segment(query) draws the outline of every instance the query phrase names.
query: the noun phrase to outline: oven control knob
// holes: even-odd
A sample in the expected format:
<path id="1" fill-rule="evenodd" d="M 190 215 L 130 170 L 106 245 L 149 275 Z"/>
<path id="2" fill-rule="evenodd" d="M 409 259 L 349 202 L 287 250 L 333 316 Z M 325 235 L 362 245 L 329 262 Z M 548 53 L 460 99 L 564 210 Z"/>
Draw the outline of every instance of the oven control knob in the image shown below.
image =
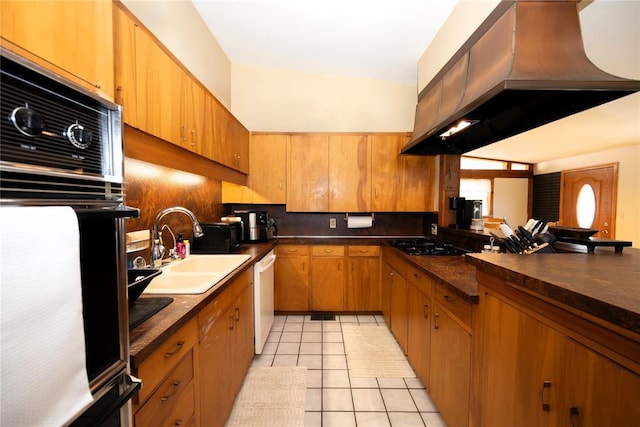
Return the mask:
<path id="1" fill-rule="evenodd" d="M 18 131 L 27 136 L 34 137 L 39 135 L 42 133 L 44 126 L 44 116 L 41 114 L 36 112 L 28 107 L 28 103 L 23 107 L 18 107 L 13 110 L 10 116 L 10 120 Z"/>
<path id="2" fill-rule="evenodd" d="M 82 149 L 88 148 L 92 141 L 92 132 L 86 129 L 81 125 L 76 123 L 69 126 L 66 131 L 65 134 L 70 142 L 76 147 Z"/>

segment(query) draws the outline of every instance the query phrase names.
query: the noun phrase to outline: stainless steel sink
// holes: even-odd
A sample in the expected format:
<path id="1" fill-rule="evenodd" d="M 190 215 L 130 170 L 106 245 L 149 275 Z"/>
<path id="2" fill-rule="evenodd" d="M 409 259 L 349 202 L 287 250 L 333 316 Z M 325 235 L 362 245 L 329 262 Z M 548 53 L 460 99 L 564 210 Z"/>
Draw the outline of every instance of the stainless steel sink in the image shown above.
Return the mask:
<path id="1" fill-rule="evenodd" d="M 252 257 L 251 256 L 235 254 L 226 255 L 191 255 L 184 260 L 176 261 L 162 268 L 163 274 L 153 279 L 143 293 L 147 294 L 198 294 L 203 293 L 214 287 L 225 277 Z"/>

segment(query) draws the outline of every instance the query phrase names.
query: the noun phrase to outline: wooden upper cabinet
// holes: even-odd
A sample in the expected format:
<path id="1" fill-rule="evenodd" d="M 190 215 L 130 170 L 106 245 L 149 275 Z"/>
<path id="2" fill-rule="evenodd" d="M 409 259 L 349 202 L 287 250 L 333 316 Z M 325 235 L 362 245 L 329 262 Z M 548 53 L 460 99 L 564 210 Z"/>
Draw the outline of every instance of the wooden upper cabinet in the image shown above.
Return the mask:
<path id="1" fill-rule="evenodd" d="M 222 105 L 216 102 L 213 109 L 215 125 L 214 126 L 214 157 L 216 161 L 245 173 L 249 173 L 249 143 L 250 135 L 248 130 Z"/>
<path id="2" fill-rule="evenodd" d="M 371 148 L 367 135 L 330 135 L 329 140 L 329 212 L 371 212 Z"/>
<path id="3" fill-rule="evenodd" d="M 136 26 L 135 42 L 136 56 L 136 78 L 137 116 L 139 128 L 144 131 L 180 146 L 183 135 L 180 124 L 181 108 L 182 71 L 169 55 L 157 44 L 150 34 Z"/>
<path id="4" fill-rule="evenodd" d="M 204 156 L 209 151 L 204 147 L 210 140 L 209 136 L 205 132 L 205 91 L 198 83 L 191 79 L 188 75 L 183 73 L 181 79 L 182 83 L 181 98 L 181 106 L 180 145 L 184 148 Z"/>
<path id="5" fill-rule="evenodd" d="M 115 101 L 123 107 L 123 121 L 133 127 L 138 127 L 137 118 L 137 100 L 136 79 L 135 75 L 136 67 L 135 33 L 137 25 L 131 17 L 121 9 L 113 6 L 114 42 Z"/>
<path id="6" fill-rule="evenodd" d="M 251 151 L 251 165 L 249 178 L 250 184 L 253 194 L 253 203 L 268 204 L 284 204 L 286 201 L 286 144 L 289 136 L 285 134 L 253 134 L 251 137 L 250 147 Z"/>
<path id="7" fill-rule="evenodd" d="M 114 99 L 112 3 L 111 0 L 83 1 L 13 1 L 1 0 L 0 5 L 0 34 L 3 46 L 53 71 L 110 100 Z"/>
<path id="8" fill-rule="evenodd" d="M 377 212 L 398 211 L 420 212 L 425 211 L 437 211 L 437 187 L 438 179 L 437 158 L 433 156 L 400 155 L 400 148 L 405 145 L 408 137 L 401 134 L 374 134 L 370 136 L 372 149 L 372 210 Z"/>
<path id="9" fill-rule="evenodd" d="M 316 212 L 326 212 L 328 208 L 329 160 L 329 136 L 316 134 L 291 135 L 289 143 L 287 163 L 288 167 L 287 206 L 287 211 Z"/>

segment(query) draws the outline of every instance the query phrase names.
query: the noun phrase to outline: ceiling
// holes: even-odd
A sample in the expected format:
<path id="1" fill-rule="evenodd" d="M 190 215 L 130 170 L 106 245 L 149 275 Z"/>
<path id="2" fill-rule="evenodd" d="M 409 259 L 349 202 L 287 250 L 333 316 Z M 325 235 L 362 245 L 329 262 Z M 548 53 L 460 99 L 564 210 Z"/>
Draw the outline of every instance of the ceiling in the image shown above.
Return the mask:
<path id="1" fill-rule="evenodd" d="M 417 80 L 417 66 L 418 60 L 458 2 L 454 0 L 423 1 L 411 0 L 192 0 L 196 9 L 232 63 L 245 64 L 321 73 L 370 78 L 415 84 Z M 640 145 L 640 92 L 474 151 L 468 154 L 483 157 L 534 163 L 630 145 Z M 640 8 L 635 2 L 615 2 L 607 0 L 583 1 L 581 16 L 587 53 L 595 64 L 611 73 L 630 78 L 640 78 L 640 54 L 624 50 L 616 37 L 639 38 Z M 619 34 L 624 23 L 631 27 L 632 33 Z M 632 11 L 611 8 L 626 4 Z M 620 68 L 616 68 L 621 59 L 628 61 Z M 610 48 L 614 45 L 618 47 L 617 52 Z M 602 22 L 610 24 L 602 28 Z"/>

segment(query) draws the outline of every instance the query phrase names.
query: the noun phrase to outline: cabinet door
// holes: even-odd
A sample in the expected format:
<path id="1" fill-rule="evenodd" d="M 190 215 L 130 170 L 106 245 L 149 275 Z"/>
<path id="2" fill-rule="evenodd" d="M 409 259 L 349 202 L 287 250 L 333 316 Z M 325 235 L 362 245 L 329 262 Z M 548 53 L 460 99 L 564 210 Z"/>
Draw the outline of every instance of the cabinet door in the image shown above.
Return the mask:
<path id="1" fill-rule="evenodd" d="M 250 184 L 253 195 L 253 203 L 268 204 L 286 204 L 286 175 L 287 171 L 286 154 L 286 143 L 289 136 L 285 134 L 252 134 L 250 143 L 251 153 Z"/>
<path id="2" fill-rule="evenodd" d="M 308 255 L 282 255 L 279 250 L 276 260 L 275 271 L 275 309 L 278 311 L 305 311 L 309 309 L 309 266 L 310 260 Z"/>
<path id="3" fill-rule="evenodd" d="M 138 119 L 139 129 L 180 146 L 185 130 L 180 124 L 183 72 L 170 56 L 163 50 L 147 32 L 139 27 L 136 27 L 135 39 L 136 43 L 136 76 Z"/>
<path id="4" fill-rule="evenodd" d="M 200 155 L 205 155 L 206 150 L 205 147 L 206 136 L 204 131 L 205 109 L 205 90 L 187 74 L 183 73 L 182 78 L 181 103 L 180 107 L 181 111 L 180 145 L 186 149 Z"/>
<path id="5" fill-rule="evenodd" d="M 391 322 L 391 289 L 394 276 L 397 274 L 390 265 L 384 262 L 382 266 L 381 289 L 381 310 L 386 323 L 390 328 Z"/>
<path id="6" fill-rule="evenodd" d="M 376 311 L 380 310 L 380 263 L 378 257 L 349 257 L 348 276 L 345 297 L 345 310 L 354 311 Z"/>
<path id="7" fill-rule="evenodd" d="M 236 340 L 234 361 L 232 365 L 235 371 L 234 376 L 234 383 L 233 390 L 239 390 L 250 366 L 255 353 L 254 340 L 254 323 L 253 282 L 246 286 L 246 281 L 252 279 L 252 275 L 246 274 L 241 280 L 245 281 L 245 287 L 238 297 L 234 308 Z"/>
<path id="8" fill-rule="evenodd" d="M 249 173 L 249 131 L 221 104 L 217 102 L 214 105 L 215 134 L 214 139 L 214 156 L 216 161 L 237 170 L 245 173 Z"/>
<path id="9" fill-rule="evenodd" d="M 24 50 L 28 57 L 57 73 L 62 70 L 66 77 L 108 99 L 114 99 L 114 75 L 112 2 L 108 0 L 90 1 L 11 1 L 3 0 L 0 4 L 0 29 L 2 38 Z"/>
<path id="10" fill-rule="evenodd" d="M 122 9 L 114 6 L 113 10 L 114 28 L 114 67 L 116 91 L 115 101 L 123 106 L 123 121 L 133 127 L 138 127 L 137 120 L 136 84 L 135 71 L 136 58 L 135 41 L 136 24 Z"/>
<path id="11" fill-rule="evenodd" d="M 410 283 L 407 287 L 408 320 L 407 337 L 407 352 L 408 358 L 421 381 L 428 389 L 430 384 L 429 377 L 431 343 L 431 321 L 430 323 L 432 309 L 431 300 Z"/>
<path id="12" fill-rule="evenodd" d="M 328 173 L 329 167 L 329 137 L 325 135 L 309 135 L 291 135 L 289 142 L 287 160 L 288 171 L 287 190 L 287 211 L 296 212 L 327 212 L 329 208 L 328 193 L 329 177 Z"/>
<path id="13" fill-rule="evenodd" d="M 404 210 L 404 198 L 402 194 L 403 176 L 403 163 L 400 154 L 400 150 L 408 138 L 403 135 L 371 135 L 372 157 L 372 210 L 376 212 L 395 212 Z"/>
<path id="14" fill-rule="evenodd" d="M 215 427 L 223 427 L 230 412 L 235 398 L 234 383 L 234 369 L 231 368 L 234 355 L 235 330 L 235 308 L 231 307 L 223 312 L 210 326 L 210 328 L 202 338 L 200 344 L 200 385 L 201 419 L 204 425 Z"/>
<path id="15" fill-rule="evenodd" d="M 344 291 L 346 278 L 345 271 L 345 261 L 344 257 L 337 258 L 333 257 L 312 257 L 311 261 L 310 296 L 310 309 L 314 311 L 340 311 L 344 310 Z"/>
<path id="16" fill-rule="evenodd" d="M 469 426 L 469 401 L 471 350 L 471 335 L 457 323 L 443 308 L 436 300 L 434 304 L 433 321 L 431 340 L 430 394 L 448 424 L 454 426 Z M 492 398 L 491 393 L 488 397 Z"/>
<path id="17" fill-rule="evenodd" d="M 391 330 L 403 351 L 406 353 L 407 347 L 407 316 L 408 312 L 407 305 L 407 279 L 396 273 L 392 275 L 391 286 L 391 301 L 390 314 Z"/>
<path id="18" fill-rule="evenodd" d="M 371 149 L 367 135 L 330 135 L 329 140 L 329 212 L 371 212 Z"/>
<path id="19" fill-rule="evenodd" d="M 429 211 L 434 212 L 438 210 L 438 196 L 437 191 L 438 179 L 437 156 L 402 155 L 403 165 L 403 188 L 401 193 L 404 199 L 404 210 L 412 212 L 419 211 Z"/>

